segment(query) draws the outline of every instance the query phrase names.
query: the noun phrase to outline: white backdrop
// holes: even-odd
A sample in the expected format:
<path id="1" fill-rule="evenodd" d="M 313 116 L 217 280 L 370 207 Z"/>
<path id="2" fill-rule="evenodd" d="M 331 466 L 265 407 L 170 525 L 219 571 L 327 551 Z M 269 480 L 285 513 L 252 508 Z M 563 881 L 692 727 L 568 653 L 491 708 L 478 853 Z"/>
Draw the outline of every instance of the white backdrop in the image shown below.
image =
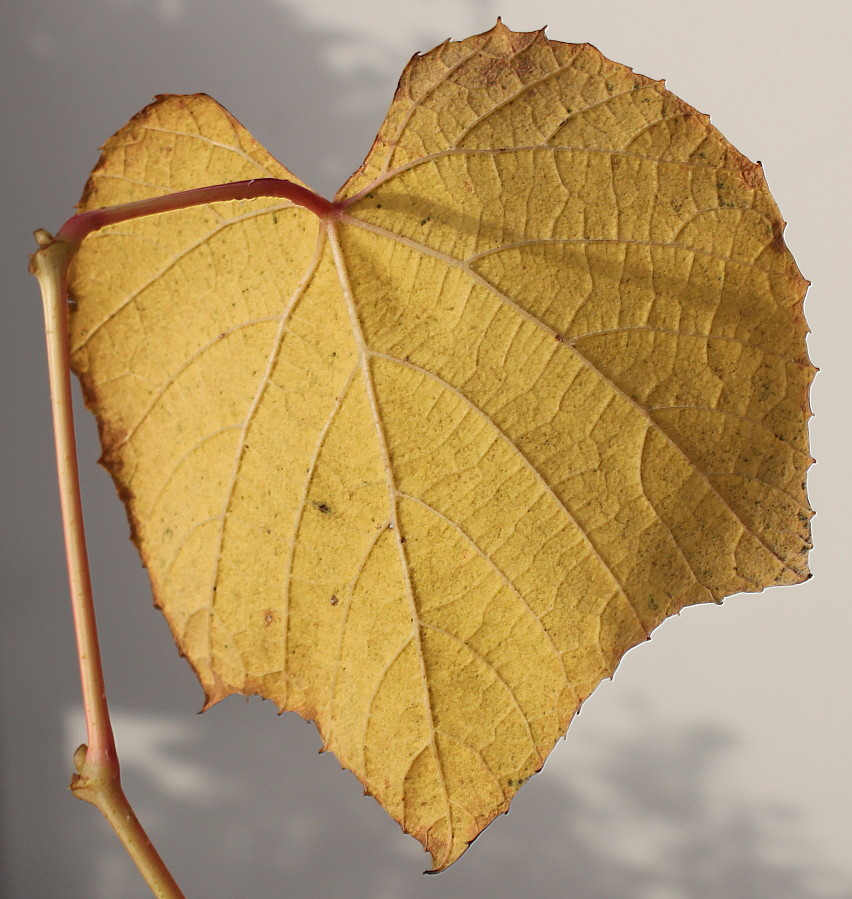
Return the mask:
<path id="1" fill-rule="evenodd" d="M 847 3 L 727 0 L 698 4 L 661 0 L 575 4 L 476 0 L 20 0 L 3 12 L 3 241 L 3 400 L 2 737 L 3 897 L 145 897 L 147 891 L 99 815 L 67 793 L 72 750 L 83 738 L 55 488 L 39 299 L 25 268 L 35 226 L 56 229 L 70 213 L 103 141 L 157 93 L 210 92 L 283 162 L 321 194 L 331 195 L 364 158 L 408 57 L 449 37 L 460 39 L 491 27 L 499 13 L 514 31 L 547 26 L 552 39 L 595 43 L 607 56 L 652 77 L 666 77 L 669 88 L 703 112 L 751 159 L 761 159 L 774 196 L 790 224 L 785 237 L 811 287 L 806 305 L 812 358 L 821 368 L 813 393 L 811 500 L 816 512 L 811 582 L 687 610 L 626 656 L 613 682 L 599 688 L 541 773 L 457 865 L 438 877 L 422 878 L 428 859 L 329 756 L 316 757 L 316 731 L 291 714 L 279 719 L 270 704 L 231 699 L 198 718 L 201 692 L 152 603 L 108 476 L 96 466 L 96 433 L 89 414 L 80 414 L 81 462 L 107 674 L 128 793 L 188 896 L 493 897 L 852 897 L 850 651 L 852 608 L 847 577 L 850 419 L 849 175 L 851 6 Z"/>

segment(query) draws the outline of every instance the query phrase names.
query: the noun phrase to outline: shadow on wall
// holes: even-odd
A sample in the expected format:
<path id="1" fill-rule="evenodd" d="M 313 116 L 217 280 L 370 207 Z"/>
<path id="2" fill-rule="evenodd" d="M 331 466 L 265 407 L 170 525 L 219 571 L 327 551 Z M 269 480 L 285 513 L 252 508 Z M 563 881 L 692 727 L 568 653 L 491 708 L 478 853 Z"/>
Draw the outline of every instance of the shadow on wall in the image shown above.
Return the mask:
<path id="1" fill-rule="evenodd" d="M 251 715 L 241 702 L 226 702 L 220 710 L 228 719 L 230 738 L 213 745 L 192 721 L 121 716 L 118 723 L 132 747 L 123 753 L 133 795 L 144 797 L 139 810 L 158 833 L 161 852 L 180 863 L 173 868 L 187 894 L 215 899 L 244 895 L 255 897 L 441 897 L 574 897 L 580 899 L 835 899 L 852 895 L 852 885 L 824 868 L 797 831 L 796 812 L 728 798 L 715 769 L 734 745 L 728 733 L 713 726 L 671 731 L 649 722 L 637 723 L 626 739 L 607 745 L 593 762 L 576 766 L 570 784 L 554 771 L 537 776 L 522 792 L 509 816 L 498 819 L 455 866 L 435 878 L 419 874 L 428 858 L 413 840 L 403 836 L 373 801 L 360 797 L 360 786 L 328 756 L 309 758 L 319 744 L 315 731 L 290 714 L 280 721 L 269 715 Z M 147 896 L 111 835 L 102 830 L 92 845 L 78 849 L 92 861 L 94 898 Z M 251 738 L 240 740 L 238 719 Z M 208 735 L 221 732 L 221 722 L 213 722 Z M 329 795 L 331 790 L 346 795 L 341 803 Z M 82 829 L 92 836 L 91 820 Z"/>

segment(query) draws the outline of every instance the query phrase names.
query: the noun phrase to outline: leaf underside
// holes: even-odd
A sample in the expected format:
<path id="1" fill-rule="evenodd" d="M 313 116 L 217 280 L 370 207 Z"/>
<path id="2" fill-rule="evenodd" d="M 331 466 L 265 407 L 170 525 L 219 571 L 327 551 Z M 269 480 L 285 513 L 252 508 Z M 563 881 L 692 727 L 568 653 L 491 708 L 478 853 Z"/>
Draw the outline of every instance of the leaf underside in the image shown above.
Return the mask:
<path id="1" fill-rule="evenodd" d="M 105 228 L 85 241 L 72 269 L 72 363 L 101 426 L 104 463 L 116 480 L 159 605 L 211 704 L 232 693 L 259 694 L 316 722 L 325 744 L 443 868 L 455 861 L 542 763 L 584 699 L 655 626 L 687 605 L 806 579 L 810 512 L 806 496 L 808 390 L 814 371 L 806 355 L 802 301 L 806 285 L 781 238 L 784 224 L 759 168 L 741 155 L 698 113 L 653 81 L 607 60 L 596 50 L 498 26 L 411 60 L 368 158 L 335 198 L 347 201 L 340 219 L 326 222 L 281 199 L 212 204 Z M 80 204 L 86 210 L 210 184 L 262 177 L 295 178 L 210 97 L 161 96 L 108 141 Z"/>

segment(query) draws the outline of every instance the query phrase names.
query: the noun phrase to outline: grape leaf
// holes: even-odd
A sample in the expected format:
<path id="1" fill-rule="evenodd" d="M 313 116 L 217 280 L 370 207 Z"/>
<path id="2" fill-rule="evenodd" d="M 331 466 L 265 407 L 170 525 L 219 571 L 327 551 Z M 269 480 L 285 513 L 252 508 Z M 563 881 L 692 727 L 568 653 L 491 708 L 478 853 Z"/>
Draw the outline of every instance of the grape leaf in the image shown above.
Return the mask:
<path id="1" fill-rule="evenodd" d="M 216 203 L 107 227 L 87 240 L 73 265 L 71 335 L 74 365 L 101 428 L 104 462 L 119 488 L 159 606 L 212 704 L 233 693 L 258 694 L 317 723 L 325 744 L 443 868 L 452 863 L 540 766 L 582 702 L 628 650 L 683 606 L 806 579 L 810 512 L 806 496 L 808 391 L 814 370 L 807 358 L 802 301 L 806 285 L 782 239 L 784 224 L 761 174 L 697 112 L 653 81 L 604 58 L 595 48 L 510 31 L 500 22 L 492 31 L 413 57 L 366 161 L 336 196 L 335 214 L 323 218 L 280 198 Z M 209 96 L 160 96 L 108 141 L 80 204 L 86 210 L 219 182 L 293 177 Z"/>

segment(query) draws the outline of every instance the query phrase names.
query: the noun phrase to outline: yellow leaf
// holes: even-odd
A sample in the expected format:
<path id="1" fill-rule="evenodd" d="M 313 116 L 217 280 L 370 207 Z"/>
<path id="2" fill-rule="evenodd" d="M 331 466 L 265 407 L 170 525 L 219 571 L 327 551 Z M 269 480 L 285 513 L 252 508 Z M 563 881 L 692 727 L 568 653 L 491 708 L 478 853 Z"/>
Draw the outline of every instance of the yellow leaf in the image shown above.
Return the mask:
<path id="1" fill-rule="evenodd" d="M 804 282 L 782 240 L 783 222 L 761 174 L 698 113 L 653 81 L 605 59 L 596 49 L 512 32 L 501 24 L 485 34 L 441 46 L 409 63 L 376 143 L 325 219 L 279 198 L 217 203 L 107 227 L 86 240 L 72 271 L 74 364 L 101 427 L 105 463 L 122 494 L 157 600 L 212 704 L 232 693 L 259 694 L 316 722 L 327 747 L 430 853 L 438 870 L 453 862 L 541 765 L 581 703 L 633 645 L 686 605 L 806 579 L 810 511 L 806 497 L 808 389 L 814 371 L 805 352 Z M 220 182 L 291 175 L 209 96 L 159 97 L 108 142 L 80 204 L 86 210 Z"/>

